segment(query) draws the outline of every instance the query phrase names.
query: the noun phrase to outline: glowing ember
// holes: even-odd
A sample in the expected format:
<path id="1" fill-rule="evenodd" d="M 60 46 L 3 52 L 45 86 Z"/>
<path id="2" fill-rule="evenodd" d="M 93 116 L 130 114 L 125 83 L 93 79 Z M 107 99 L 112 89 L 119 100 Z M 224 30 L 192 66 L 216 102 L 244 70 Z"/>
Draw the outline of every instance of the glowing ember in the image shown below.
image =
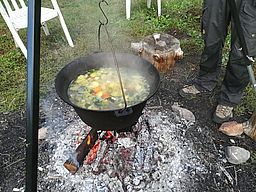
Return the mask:
<path id="1" fill-rule="evenodd" d="M 91 141 L 91 137 L 92 136 L 88 135 L 87 140 L 87 145 L 90 145 Z"/>
<path id="2" fill-rule="evenodd" d="M 97 157 L 97 153 L 100 148 L 100 143 L 101 145 L 100 140 L 102 140 L 106 140 L 104 141 L 113 143 L 116 139 L 116 138 L 112 133 L 111 131 L 106 131 L 102 137 L 101 139 L 97 141 L 88 154 L 86 160 L 83 162 L 86 164 L 92 164 L 96 158 Z M 91 143 L 91 137 L 89 134 L 87 140 L 87 145 L 90 145 Z"/>
<path id="3" fill-rule="evenodd" d="M 112 143 L 116 140 L 116 136 L 115 138 L 111 131 L 106 131 L 106 132 L 102 138 L 102 140 L 106 140 L 112 142 Z"/>
<path id="4" fill-rule="evenodd" d="M 90 151 L 85 161 L 84 162 L 85 164 L 89 164 L 93 163 L 94 159 L 95 160 L 97 156 L 97 151 L 99 150 L 100 146 L 100 141 L 99 139 Z M 90 138 L 89 135 L 88 138 Z"/>
<path id="5" fill-rule="evenodd" d="M 106 136 L 107 139 L 113 137 L 113 135 L 111 131 L 107 131 Z"/>

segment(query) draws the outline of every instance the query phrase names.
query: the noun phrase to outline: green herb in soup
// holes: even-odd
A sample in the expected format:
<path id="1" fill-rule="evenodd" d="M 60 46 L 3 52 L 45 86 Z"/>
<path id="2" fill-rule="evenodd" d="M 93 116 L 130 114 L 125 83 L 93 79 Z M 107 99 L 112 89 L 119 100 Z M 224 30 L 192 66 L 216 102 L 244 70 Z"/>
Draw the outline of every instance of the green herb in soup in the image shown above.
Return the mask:
<path id="1" fill-rule="evenodd" d="M 115 68 L 100 68 L 87 71 L 85 74 L 79 76 L 73 81 L 71 83 L 68 90 L 68 94 L 71 102 L 80 107 L 88 109 L 99 110 L 107 110 L 118 109 L 124 107 L 124 102 L 122 93 L 117 73 Z M 124 92 L 128 107 L 129 106 L 140 103 L 145 100 L 149 94 L 150 89 L 149 85 L 144 77 L 140 75 L 137 71 L 126 68 L 120 68 L 120 72 L 122 80 Z"/>

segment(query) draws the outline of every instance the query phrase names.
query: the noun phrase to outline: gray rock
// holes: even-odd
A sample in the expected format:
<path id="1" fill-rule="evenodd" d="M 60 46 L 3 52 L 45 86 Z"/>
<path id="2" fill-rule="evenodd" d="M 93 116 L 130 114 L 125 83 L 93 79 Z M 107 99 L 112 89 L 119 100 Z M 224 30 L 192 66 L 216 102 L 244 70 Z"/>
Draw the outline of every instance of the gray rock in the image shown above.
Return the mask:
<path id="1" fill-rule="evenodd" d="M 172 110 L 177 113 L 180 117 L 190 122 L 194 123 L 195 121 L 195 117 L 193 113 L 187 109 L 180 107 L 178 103 L 176 101 L 172 106 Z"/>
<path id="2" fill-rule="evenodd" d="M 233 164 L 241 164 L 246 162 L 250 157 L 250 152 L 247 150 L 243 148 L 234 146 L 228 146 L 226 149 L 226 157 L 228 161 L 229 162 Z"/>

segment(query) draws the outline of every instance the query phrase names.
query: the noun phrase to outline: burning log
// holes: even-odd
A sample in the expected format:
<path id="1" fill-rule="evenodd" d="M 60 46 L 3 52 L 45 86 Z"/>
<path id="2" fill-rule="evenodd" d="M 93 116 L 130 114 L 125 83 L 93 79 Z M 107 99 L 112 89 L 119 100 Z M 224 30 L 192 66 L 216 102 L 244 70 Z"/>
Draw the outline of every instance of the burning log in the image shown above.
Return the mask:
<path id="1" fill-rule="evenodd" d="M 78 170 L 83 164 L 85 158 L 90 151 L 94 146 L 98 138 L 97 130 L 93 129 L 91 129 L 91 130 L 82 142 L 77 148 L 74 154 L 70 156 L 68 160 L 64 163 L 64 166 L 70 173 L 75 174 Z"/>
<path id="2" fill-rule="evenodd" d="M 69 157 L 69 159 L 64 163 L 64 167 L 70 172 L 74 175 L 83 164 L 84 162 L 87 164 L 91 164 L 95 159 L 97 155 L 97 151 L 99 150 L 101 142 L 100 140 L 104 140 L 107 142 L 113 143 L 116 139 L 114 135 L 109 131 L 102 131 L 98 137 L 98 133 L 95 129 L 91 129 L 91 130 L 85 138 L 77 148 L 75 154 Z"/>
<path id="3" fill-rule="evenodd" d="M 93 147 L 89 153 L 85 161 L 86 164 L 91 164 L 93 162 L 97 155 L 97 151 L 99 150 L 100 146 L 100 140 L 97 141 L 97 142 Z"/>

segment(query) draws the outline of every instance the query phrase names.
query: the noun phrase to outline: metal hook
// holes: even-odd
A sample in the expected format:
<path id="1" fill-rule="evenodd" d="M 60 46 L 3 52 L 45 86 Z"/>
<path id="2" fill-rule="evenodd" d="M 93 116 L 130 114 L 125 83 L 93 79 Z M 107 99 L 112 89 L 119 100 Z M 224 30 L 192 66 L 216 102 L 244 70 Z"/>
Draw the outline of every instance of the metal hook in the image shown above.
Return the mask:
<path id="1" fill-rule="evenodd" d="M 99 3 L 99 7 L 106 20 L 106 22 L 104 23 L 99 20 L 99 21 L 101 25 L 105 25 L 108 24 L 108 19 L 104 11 L 101 6 L 101 5 L 103 2 L 107 5 L 108 5 L 107 1 L 103 0 L 101 0 Z"/>
<path id="2" fill-rule="evenodd" d="M 101 0 L 98 5 L 102 13 L 105 18 L 105 19 L 106 20 L 104 24 L 103 22 L 99 20 L 100 26 L 99 24 L 98 33 L 98 42 L 99 50 L 101 51 L 100 36 L 101 31 L 101 27 L 104 25 L 107 25 L 108 23 L 108 19 L 104 11 L 101 6 L 102 6 L 103 1 L 106 5 L 108 5 L 107 1 L 103 0 Z"/>

